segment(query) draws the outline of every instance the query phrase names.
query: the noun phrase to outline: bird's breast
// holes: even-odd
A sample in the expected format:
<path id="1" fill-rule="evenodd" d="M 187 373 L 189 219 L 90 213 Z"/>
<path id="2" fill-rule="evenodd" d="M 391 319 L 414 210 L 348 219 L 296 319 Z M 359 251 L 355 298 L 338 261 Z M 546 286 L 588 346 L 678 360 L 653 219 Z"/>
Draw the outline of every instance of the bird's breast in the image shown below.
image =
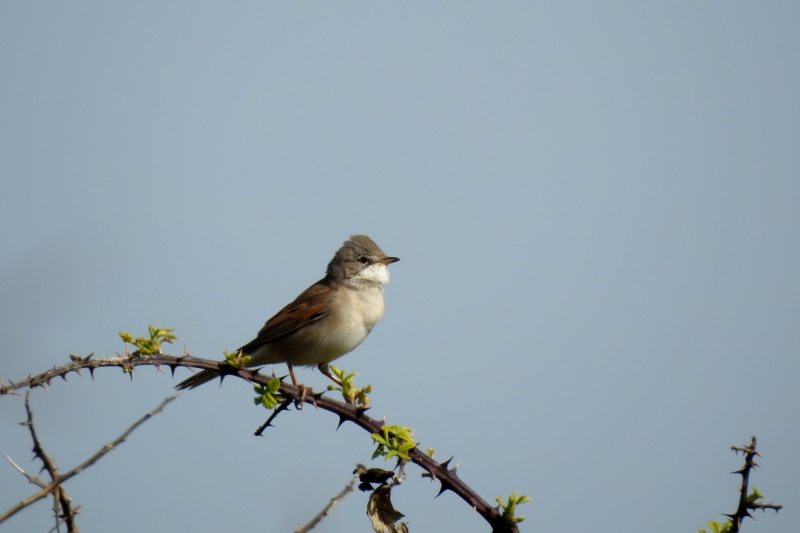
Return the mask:
<path id="1" fill-rule="evenodd" d="M 356 348 L 367 336 L 376 323 L 383 317 L 385 308 L 381 286 L 372 283 L 353 287 L 341 286 L 329 298 L 327 314 L 321 319 L 313 322 L 287 336 L 266 344 L 253 354 L 252 364 L 288 362 L 294 365 L 315 365 L 332 361 Z"/>
<path id="2" fill-rule="evenodd" d="M 385 303 L 383 297 L 383 291 L 382 287 L 372 284 L 354 290 L 348 289 L 351 306 L 355 311 L 353 321 L 360 321 L 369 333 L 376 323 L 383 318 L 385 310 Z"/>
<path id="3" fill-rule="evenodd" d="M 354 289 L 343 287 L 332 297 L 330 304 L 330 312 L 325 320 L 326 340 L 325 344 L 329 347 L 329 356 L 333 356 L 330 360 L 350 352 L 363 341 L 375 325 L 384 316 L 385 306 L 381 288 L 365 287 Z"/>

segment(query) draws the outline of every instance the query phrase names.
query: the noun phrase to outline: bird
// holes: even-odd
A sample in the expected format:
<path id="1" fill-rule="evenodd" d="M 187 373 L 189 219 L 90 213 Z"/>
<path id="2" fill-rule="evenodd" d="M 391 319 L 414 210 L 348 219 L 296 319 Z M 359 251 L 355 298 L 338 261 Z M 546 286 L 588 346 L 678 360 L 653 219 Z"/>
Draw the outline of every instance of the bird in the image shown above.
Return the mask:
<path id="1" fill-rule="evenodd" d="M 383 317 L 386 309 L 382 291 L 389 280 L 388 265 L 400 259 L 387 256 L 369 236 L 353 234 L 338 250 L 328 264 L 325 276 L 302 292 L 296 299 L 284 307 L 268 320 L 255 338 L 239 349 L 239 357 L 248 356 L 247 367 L 286 362 L 293 385 L 305 388 L 296 381 L 293 366 L 316 366 L 324 375 L 341 385 L 340 381 L 330 371 L 328 363 L 350 352 L 360 344 Z M 192 389 L 214 379 L 219 374 L 211 370 L 204 370 L 177 384 L 177 390 Z"/>

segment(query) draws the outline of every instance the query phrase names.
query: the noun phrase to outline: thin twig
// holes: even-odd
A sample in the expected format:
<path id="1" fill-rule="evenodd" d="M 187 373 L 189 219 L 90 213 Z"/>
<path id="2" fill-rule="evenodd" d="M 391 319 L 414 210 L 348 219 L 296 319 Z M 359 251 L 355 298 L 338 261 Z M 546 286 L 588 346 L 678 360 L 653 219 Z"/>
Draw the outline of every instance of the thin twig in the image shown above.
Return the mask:
<path id="1" fill-rule="evenodd" d="M 323 519 L 332 512 L 332 510 L 348 493 L 352 491 L 359 476 L 355 475 L 348 485 L 338 494 L 330 500 L 328 504 L 308 523 L 304 526 L 296 530 L 295 533 L 306 533 L 313 528 Z"/>
<path id="2" fill-rule="evenodd" d="M 18 465 L 6 454 L 6 458 L 21 474 L 27 478 L 29 482 L 43 488 L 47 486 L 47 484 L 37 477 L 29 474 Z M 50 531 L 57 530 L 55 531 L 60 531 L 60 524 L 64 521 L 64 517 L 58 517 L 58 500 L 54 495 L 54 512 L 56 516 L 56 524 Z M 74 524 L 74 515 L 77 514 L 77 510 L 80 506 L 79 504 L 71 514 Z M 66 496 L 65 490 L 64 492 Z"/>
<path id="3" fill-rule="evenodd" d="M 40 491 L 15 505 L 0 516 L 0 523 L 1 523 L 24 508 L 43 498 L 61 484 L 95 463 L 103 456 L 112 450 L 118 445 L 126 440 L 129 435 L 142 424 L 150 418 L 163 410 L 165 406 L 178 397 L 180 392 L 163 400 L 160 405 L 140 418 L 115 440 L 105 445 L 91 457 L 67 473 L 60 475 Z"/>
<path id="4" fill-rule="evenodd" d="M 6 458 L 21 474 L 27 478 L 30 483 L 35 484 L 42 488 L 48 485 L 37 477 L 31 475 L 26 472 L 18 465 L 6 454 Z"/>
<path id="5" fill-rule="evenodd" d="M 290 404 L 294 402 L 294 399 L 288 398 L 281 402 L 273 411 L 265 422 L 255 431 L 254 436 L 262 436 L 267 427 L 272 427 L 271 422 L 283 411 L 289 408 Z"/>

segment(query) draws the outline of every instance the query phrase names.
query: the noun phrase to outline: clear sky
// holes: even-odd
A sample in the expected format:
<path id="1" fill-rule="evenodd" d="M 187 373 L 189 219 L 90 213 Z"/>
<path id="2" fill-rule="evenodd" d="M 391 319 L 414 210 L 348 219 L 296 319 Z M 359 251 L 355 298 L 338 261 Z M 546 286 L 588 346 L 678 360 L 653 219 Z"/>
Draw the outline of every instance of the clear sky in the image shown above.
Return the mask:
<path id="1" fill-rule="evenodd" d="M 350 234 L 365 233 L 402 262 L 392 265 L 385 318 L 358 349 L 337 362 L 374 388 L 372 416 L 416 429 L 416 440 L 459 463 L 460 476 L 487 500 L 516 491 L 530 496 L 521 531 L 693 531 L 736 507 L 738 458 L 728 449 L 757 435 L 763 458 L 752 482 L 785 510 L 744 524 L 749 533 L 798 531 L 800 521 L 800 3 L 709 1 L 656 3 L 534 2 L 412 2 L 394 3 L 2 2 L 0 14 L 0 375 L 13 381 L 68 361 L 68 353 L 110 355 L 125 349 L 116 332 L 144 333 L 149 323 L 173 328 L 194 356 L 216 358 L 250 340 L 269 317 L 322 275 L 332 254 Z M 368 462 L 373 448 L 369 435 L 321 411 L 283 413 L 262 439 L 251 435 L 268 413 L 252 405 L 252 388 L 233 379 L 187 393 L 118 449 L 66 486 L 81 507 L 83 531 L 294 531 L 345 485 L 356 462 Z M 94 380 L 73 376 L 31 396 L 43 441 L 63 470 L 73 467 L 169 394 L 177 380 L 143 368 L 132 383 L 118 370 L 97 371 Z M 393 496 L 413 532 L 487 532 L 487 525 L 451 493 L 434 500 L 437 489 L 411 465 L 408 480 Z M 34 472 L 21 398 L 0 397 L 0 451 Z M 364 493 L 350 495 L 317 530 L 370 532 Z M 35 490 L 9 465 L 0 465 L 0 506 L 3 510 Z M 4 531 L 47 531 L 52 525 L 47 503 L 41 503 L 10 520 Z M 300 369 L 300 380 L 317 389 L 327 384 L 317 370 Z"/>

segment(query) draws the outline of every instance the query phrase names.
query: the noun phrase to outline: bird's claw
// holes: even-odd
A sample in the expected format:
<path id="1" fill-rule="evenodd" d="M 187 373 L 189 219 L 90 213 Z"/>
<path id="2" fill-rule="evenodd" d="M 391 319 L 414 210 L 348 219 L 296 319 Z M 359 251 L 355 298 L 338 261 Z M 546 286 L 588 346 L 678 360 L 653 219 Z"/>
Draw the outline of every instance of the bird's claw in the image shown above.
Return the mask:
<path id="1" fill-rule="evenodd" d="M 303 405 L 309 395 L 313 398 L 313 389 L 302 384 L 298 384 L 296 385 L 299 390 L 299 397 L 295 399 L 295 407 L 303 411 Z"/>

